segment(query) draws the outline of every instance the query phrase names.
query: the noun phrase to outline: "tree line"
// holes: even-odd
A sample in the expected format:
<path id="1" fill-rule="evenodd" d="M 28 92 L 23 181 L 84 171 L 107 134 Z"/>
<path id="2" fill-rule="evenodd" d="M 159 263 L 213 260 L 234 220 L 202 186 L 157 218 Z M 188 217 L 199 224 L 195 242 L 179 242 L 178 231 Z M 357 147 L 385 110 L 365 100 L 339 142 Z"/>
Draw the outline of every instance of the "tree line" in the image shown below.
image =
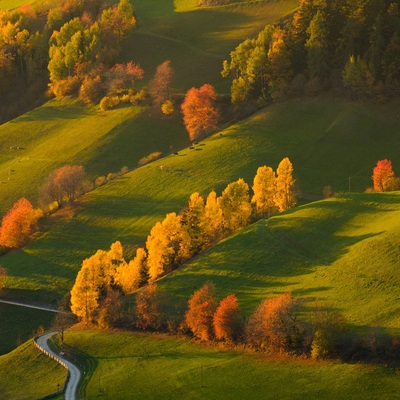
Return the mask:
<path id="1" fill-rule="evenodd" d="M 400 94 L 400 64 L 398 56 L 400 49 L 400 17 L 399 2 L 391 0 L 300 0 L 299 9 L 285 22 L 274 25 L 268 25 L 254 39 L 247 39 L 236 47 L 230 54 L 230 58 L 223 62 L 222 77 L 232 77 L 231 95 L 232 103 L 242 110 L 285 98 L 290 95 L 303 93 L 314 94 L 326 89 L 333 88 L 339 93 L 346 93 L 354 97 L 369 97 L 381 100 Z"/>
<path id="2" fill-rule="evenodd" d="M 92 256 L 83 261 L 81 269 L 78 273 L 75 284 L 71 291 L 71 310 L 81 319 L 87 322 L 95 322 L 108 295 L 115 290 L 128 294 L 170 272 L 177 268 L 192 257 L 223 238 L 248 225 L 251 221 L 292 207 L 296 201 L 296 190 L 292 164 L 286 156 L 279 164 L 276 175 L 271 167 L 259 167 L 253 183 L 253 196 L 250 198 L 250 188 L 242 178 L 227 185 L 219 197 L 213 189 L 205 199 L 196 192 L 191 195 L 187 207 L 178 214 L 174 212 L 167 214 L 164 220 L 155 224 L 148 235 L 145 248 L 138 248 L 135 256 L 129 263 L 124 258 L 122 245 L 118 241 L 112 244 L 109 251 L 99 250 Z"/>
<path id="3" fill-rule="evenodd" d="M 51 92 L 59 96 L 76 93 L 84 102 L 93 102 L 106 95 L 120 95 L 121 90 L 132 94 L 132 80 L 140 79 L 144 73 L 135 63 L 119 64 L 114 67 L 120 53 L 121 40 L 134 28 L 136 21 L 133 9 L 128 0 L 120 0 L 116 6 L 110 0 L 68 0 L 58 1 L 48 0 L 30 5 L 26 4 L 12 11 L 0 11 L 0 86 L 1 110 L 0 121 L 12 118 L 25 109 L 38 98 L 42 101 L 48 84 Z"/>

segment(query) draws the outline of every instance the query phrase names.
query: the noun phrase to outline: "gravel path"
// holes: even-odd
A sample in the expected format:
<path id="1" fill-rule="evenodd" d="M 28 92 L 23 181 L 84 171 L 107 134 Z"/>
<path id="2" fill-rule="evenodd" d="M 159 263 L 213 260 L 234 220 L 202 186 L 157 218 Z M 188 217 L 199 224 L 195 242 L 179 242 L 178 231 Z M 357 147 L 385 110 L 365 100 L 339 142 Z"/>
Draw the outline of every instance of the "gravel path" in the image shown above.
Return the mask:
<path id="1" fill-rule="evenodd" d="M 59 363 L 67 369 L 69 374 L 66 385 L 64 395 L 65 400 L 77 400 L 77 390 L 78 384 L 81 378 L 81 373 L 79 369 L 74 364 L 69 361 L 65 359 L 60 355 L 53 352 L 50 348 L 48 344 L 48 339 L 59 332 L 50 332 L 39 337 L 35 339 L 36 346 L 45 354 Z"/>

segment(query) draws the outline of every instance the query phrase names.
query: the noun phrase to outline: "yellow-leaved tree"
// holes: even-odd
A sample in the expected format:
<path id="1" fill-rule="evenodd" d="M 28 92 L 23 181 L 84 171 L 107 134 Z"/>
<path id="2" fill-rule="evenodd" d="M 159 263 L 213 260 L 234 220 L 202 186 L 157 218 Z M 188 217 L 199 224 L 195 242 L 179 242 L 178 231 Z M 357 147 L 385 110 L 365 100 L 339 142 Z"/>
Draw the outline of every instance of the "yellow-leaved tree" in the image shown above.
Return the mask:
<path id="1" fill-rule="evenodd" d="M 136 252 L 136 256 L 127 264 L 122 264 L 118 267 L 116 277 L 116 282 L 122 289 L 124 293 L 130 293 L 147 283 L 149 277 L 147 264 L 146 262 L 147 256 L 146 252 L 144 248 L 138 248 Z"/>
<path id="2" fill-rule="evenodd" d="M 248 225 L 252 211 L 249 194 L 249 188 L 246 182 L 241 178 L 234 182 L 230 183 L 224 190 L 221 197 L 218 198 L 218 204 L 221 209 L 224 220 L 224 225 L 227 231 L 234 232 L 239 229 Z"/>
<path id="3" fill-rule="evenodd" d="M 223 218 L 222 211 L 218 204 L 216 192 L 213 190 L 208 195 L 204 209 L 204 214 L 200 224 L 204 236 L 205 246 L 206 246 L 217 241 L 222 237 L 223 233 L 223 224 L 224 220 Z"/>
<path id="4" fill-rule="evenodd" d="M 184 209 L 182 217 L 182 222 L 186 229 L 191 239 L 191 253 L 196 254 L 202 250 L 204 245 L 205 239 L 201 222 L 204 217 L 204 200 L 197 191 L 191 195 L 188 204 L 188 206 Z"/>
<path id="5" fill-rule="evenodd" d="M 274 200 L 276 204 L 280 211 L 284 211 L 292 207 L 296 204 L 295 181 L 293 177 L 293 167 L 288 157 L 285 157 L 279 164 L 277 170 L 276 191 Z"/>
<path id="6" fill-rule="evenodd" d="M 261 217 L 266 216 L 269 218 L 271 214 L 275 212 L 277 208 L 274 200 L 276 189 L 276 177 L 275 173 L 271 167 L 263 166 L 258 168 L 254 180 L 252 189 L 254 194 L 251 201 L 255 206 L 256 211 L 257 215 Z"/>
<path id="7" fill-rule="evenodd" d="M 121 243 L 118 241 L 111 245 L 110 251 L 99 250 L 92 256 L 84 260 L 81 269 L 78 274 L 74 285 L 71 291 L 71 311 L 79 318 L 85 322 L 95 322 L 101 302 L 105 299 L 108 291 L 114 286 L 117 267 L 122 268 L 126 263 L 123 257 L 123 251 Z"/>
<path id="8" fill-rule="evenodd" d="M 176 215 L 176 213 L 169 213 L 163 221 L 155 224 L 151 230 L 146 242 L 146 246 L 148 253 L 147 264 L 149 268 L 150 278 L 153 280 L 166 273 L 170 272 L 192 256 L 190 251 L 191 243 L 190 237 L 186 229 L 182 226 L 181 217 Z"/>

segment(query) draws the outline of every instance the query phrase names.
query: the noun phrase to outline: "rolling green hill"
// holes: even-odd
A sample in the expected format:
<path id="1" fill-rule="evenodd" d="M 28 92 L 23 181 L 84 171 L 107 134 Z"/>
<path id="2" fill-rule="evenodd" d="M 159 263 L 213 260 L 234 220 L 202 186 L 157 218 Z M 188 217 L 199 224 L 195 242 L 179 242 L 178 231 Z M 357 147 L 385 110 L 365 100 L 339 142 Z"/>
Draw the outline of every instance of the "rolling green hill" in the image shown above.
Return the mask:
<path id="1" fill-rule="evenodd" d="M 400 332 L 399 310 L 400 282 L 398 271 L 400 252 L 398 233 L 400 228 L 400 192 L 387 194 L 352 194 L 311 203 L 273 217 L 266 221 L 262 220 L 219 244 L 172 274 L 159 281 L 160 288 L 174 294 L 181 302 L 188 299 L 191 293 L 209 280 L 216 284 L 221 298 L 231 293 L 236 293 L 241 305 L 248 315 L 263 298 L 290 291 L 297 297 L 305 298 L 305 313 L 312 313 L 315 307 L 327 307 L 343 314 L 354 328 L 367 328 L 373 326 L 380 326 L 396 334 Z"/>
<path id="2" fill-rule="evenodd" d="M 126 333 L 86 332 L 73 331 L 66 334 L 66 342 L 97 359 L 98 365 L 86 390 L 86 398 L 90 399 L 101 398 L 101 393 L 116 400 L 132 398 L 132 394 L 144 399 L 239 399 L 250 398 L 299 400 L 306 399 L 391 399 L 397 396 L 399 372 L 394 370 L 371 366 L 325 362 L 316 363 L 304 360 L 271 359 L 261 356 L 244 352 L 231 352 L 200 346 L 188 341 L 162 336 Z"/>
<path id="3" fill-rule="evenodd" d="M 58 388 L 57 384 L 63 385 L 67 376 L 67 372 L 62 366 L 43 355 L 34 345 L 31 339 L 7 355 L 0 356 L 0 374 L 1 378 L 0 393 L 0 398 L 4 399 L 27 400 L 38 399 L 57 392 Z"/>
<path id="4" fill-rule="evenodd" d="M 400 125 L 397 121 L 381 114 L 375 114 L 368 108 L 321 98 L 317 100 L 295 100 L 271 107 L 256 114 L 247 120 L 231 126 L 196 146 L 194 150 L 187 149 L 136 170 L 86 195 L 78 208 L 72 212 L 65 212 L 51 218 L 43 224 L 43 235 L 25 248 L 2 257 L 2 264 L 9 270 L 10 278 L 8 283 L 12 295 L 38 298 L 54 301 L 70 289 L 83 259 L 91 255 L 99 248 L 107 249 L 113 241 L 120 240 L 125 245 L 133 247 L 143 245 L 152 226 L 169 212 L 178 211 L 184 206 L 190 194 L 197 191 L 205 195 L 214 187 L 219 193 L 230 182 L 243 177 L 250 185 L 258 166 L 266 164 L 275 168 L 283 157 L 288 156 L 292 160 L 299 188 L 304 193 L 318 196 L 324 185 L 331 185 L 335 191 L 348 191 L 348 177 L 352 176 L 351 189 L 361 191 L 370 184 L 370 175 L 376 160 L 386 157 L 394 159 L 400 144 L 400 138 L 397 134 Z M 156 138 L 164 133 L 155 131 Z"/>

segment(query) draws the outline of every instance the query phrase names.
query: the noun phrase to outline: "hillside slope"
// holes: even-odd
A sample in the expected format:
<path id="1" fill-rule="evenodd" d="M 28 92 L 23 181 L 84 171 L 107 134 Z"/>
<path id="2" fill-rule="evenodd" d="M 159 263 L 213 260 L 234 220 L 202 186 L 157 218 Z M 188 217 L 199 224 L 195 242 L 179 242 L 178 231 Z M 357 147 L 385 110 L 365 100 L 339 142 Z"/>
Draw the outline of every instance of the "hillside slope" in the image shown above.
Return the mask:
<path id="1" fill-rule="evenodd" d="M 230 182 L 242 177 L 251 185 L 258 166 L 266 164 L 276 168 L 279 161 L 288 155 L 293 163 L 298 185 L 302 192 L 318 196 L 324 185 L 331 185 L 335 191 L 348 191 L 348 177 L 352 175 L 351 190 L 361 190 L 370 185 L 370 175 L 376 160 L 386 157 L 394 159 L 400 145 L 399 122 L 379 113 L 373 114 L 372 109 L 321 98 L 317 100 L 300 101 L 295 100 L 270 107 L 256 114 L 247 120 L 230 127 L 202 142 L 193 150 L 187 149 L 136 170 L 86 195 L 78 209 L 50 218 L 43 226 L 44 234 L 23 250 L 14 252 L 2 257 L 2 263 L 9 271 L 10 279 L 8 283 L 17 297 L 24 292 L 28 297 L 33 296 L 55 300 L 70 289 L 83 259 L 91 255 L 99 248 L 106 249 L 116 240 L 134 248 L 143 244 L 152 226 L 169 212 L 178 211 L 183 208 L 190 194 L 197 191 L 205 195 L 213 188 L 219 192 Z"/>
<path id="2" fill-rule="evenodd" d="M 343 314 L 354 327 L 381 326 L 400 333 L 399 305 L 400 289 L 400 277 L 398 270 L 400 259 L 400 241 L 398 234 L 400 227 L 400 192 L 387 194 L 351 194 L 312 203 L 275 216 L 266 221 L 262 220 L 227 239 L 159 282 L 160 287 L 169 293 L 173 293 L 182 302 L 206 281 L 213 281 L 217 286 L 221 297 L 231 293 L 237 294 L 240 304 L 248 314 L 263 298 L 285 292 L 291 291 L 295 297 L 303 297 L 306 301 L 305 313 L 312 313 L 315 307 L 327 307 Z"/>

